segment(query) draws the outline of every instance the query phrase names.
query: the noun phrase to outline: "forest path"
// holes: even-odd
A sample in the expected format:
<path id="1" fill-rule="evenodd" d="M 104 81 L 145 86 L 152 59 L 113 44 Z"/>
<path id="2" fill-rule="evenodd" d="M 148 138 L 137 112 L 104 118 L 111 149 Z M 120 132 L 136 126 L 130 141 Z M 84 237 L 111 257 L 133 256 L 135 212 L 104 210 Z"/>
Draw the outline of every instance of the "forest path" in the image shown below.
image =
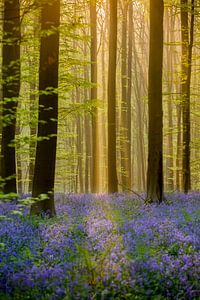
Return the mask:
<path id="1" fill-rule="evenodd" d="M 80 249 L 80 252 L 85 263 L 87 267 L 88 276 L 88 280 L 91 285 L 102 284 L 102 286 L 105 281 L 109 282 L 109 281 L 122 282 L 124 276 L 128 269 L 128 261 L 126 257 L 126 252 L 123 245 L 123 238 L 119 231 L 119 227 L 117 221 L 119 214 L 119 210 L 113 209 L 113 208 L 109 200 L 103 199 L 95 199 L 95 204 L 90 212 L 86 218 L 85 222 L 85 229 L 87 237 L 84 249 Z"/>

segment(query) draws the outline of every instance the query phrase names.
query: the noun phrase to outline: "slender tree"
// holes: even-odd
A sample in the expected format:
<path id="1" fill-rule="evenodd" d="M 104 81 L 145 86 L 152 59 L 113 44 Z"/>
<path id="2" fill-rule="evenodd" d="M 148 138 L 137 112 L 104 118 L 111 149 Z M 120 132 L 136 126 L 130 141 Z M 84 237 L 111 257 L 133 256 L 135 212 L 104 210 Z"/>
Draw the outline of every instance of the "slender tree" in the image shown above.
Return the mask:
<path id="1" fill-rule="evenodd" d="M 90 189 L 90 178 L 91 160 L 91 132 L 90 128 L 91 128 L 90 124 L 91 119 L 89 114 L 85 114 L 84 118 L 84 122 L 85 142 L 85 186 L 85 193 L 88 193 Z M 84 79 L 87 83 L 89 80 L 89 67 L 90 66 L 86 65 L 84 67 Z M 84 88 L 84 98 L 85 100 L 89 99 L 89 89 Z M 85 40 L 84 47 L 84 56 L 86 60 L 87 58 L 87 44 Z"/>
<path id="2" fill-rule="evenodd" d="M 136 100 L 135 103 L 136 114 L 135 118 L 137 130 L 137 137 L 135 149 L 137 152 L 137 161 L 136 159 L 137 167 L 137 186 L 138 190 L 144 191 L 145 187 L 146 178 L 145 173 L 146 166 L 145 161 L 146 161 L 145 156 L 145 140 L 144 136 L 145 130 L 145 109 L 144 105 L 143 98 L 146 93 L 147 89 L 146 78 L 143 68 L 144 62 L 141 64 L 137 49 L 137 43 L 136 30 L 133 30 L 133 35 L 132 33 L 133 41 L 133 73 L 135 74 L 134 79 L 134 95 Z M 143 31 L 139 35 L 143 37 Z M 140 37 L 142 42 L 143 38 Z"/>
<path id="3" fill-rule="evenodd" d="M 76 136 L 77 140 L 76 144 L 77 154 L 77 172 L 76 176 L 77 182 L 76 181 L 77 191 L 80 191 L 78 192 L 83 193 L 84 191 L 84 180 L 83 175 L 84 177 L 83 170 L 83 142 L 82 144 L 83 136 L 83 130 L 81 124 L 82 124 L 81 121 L 82 119 L 80 115 L 78 115 L 76 121 L 76 131 L 77 135 Z M 76 86 L 76 90 L 74 94 L 73 92 L 74 98 L 74 103 L 80 104 L 81 103 L 81 99 L 80 88 Z"/>
<path id="4" fill-rule="evenodd" d="M 181 188 L 184 188 L 184 184 L 183 182 L 186 178 L 186 175 L 190 181 L 188 176 L 190 172 L 188 174 L 189 168 L 187 171 L 187 166 L 188 160 L 186 156 L 188 153 L 189 148 L 187 147 L 188 145 L 188 127 L 189 123 L 188 122 L 188 116 L 189 118 L 188 112 L 189 106 L 188 108 L 187 88 L 188 66 L 188 50 L 189 40 L 188 7 L 188 0 L 181 0 L 181 34 L 182 51 L 181 58 L 181 91 L 182 119 L 183 129 L 182 138 L 182 183 Z"/>
<path id="5" fill-rule="evenodd" d="M 30 132 L 29 157 L 29 185 L 28 190 L 31 194 L 32 190 L 32 187 L 34 175 L 34 167 L 35 155 L 36 145 L 35 138 L 37 134 L 37 127 L 33 120 L 30 124 Z M 34 77 L 30 84 L 30 114 L 33 114 L 30 116 L 30 120 L 32 117 L 34 120 L 33 113 L 35 110 L 36 112 L 36 98 L 35 94 L 36 86 L 36 80 Z"/>
<path id="6" fill-rule="evenodd" d="M 174 161 L 173 136 L 173 95 L 174 83 L 173 85 L 174 80 L 173 67 L 174 62 L 173 58 L 174 58 L 172 47 L 170 44 L 171 41 L 174 40 L 174 22 L 175 18 L 173 17 L 172 16 L 173 12 L 172 7 L 166 10 L 166 25 L 169 30 L 167 30 L 166 38 L 169 45 L 166 49 L 166 56 L 168 69 L 167 70 L 167 89 L 168 91 L 172 90 L 172 93 L 169 94 L 167 101 L 167 106 L 168 124 L 167 145 L 166 169 L 166 183 L 168 191 L 173 191 L 174 189 Z"/>
<path id="7" fill-rule="evenodd" d="M 29 125 L 30 129 L 30 134 L 29 155 L 29 168 L 28 166 L 29 179 L 28 190 L 30 194 L 32 191 L 32 187 L 34 175 L 35 156 L 36 150 L 36 141 L 35 137 L 37 136 L 37 126 L 36 122 L 37 118 L 37 99 L 36 94 L 38 82 L 37 79 L 37 71 L 36 73 L 38 63 L 35 59 L 35 52 L 37 51 L 37 47 L 35 43 L 35 41 L 33 45 L 29 50 L 29 51 L 33 50 L 33 55 L 28 57 L 29 72 L 31 80 L 29 83 L 30 94 L 29 99 L 29 104 L 30 123 Z M 33 36 L 34 42 L 37 38 L 37 24 L 39 20 L 37 15 L 35 19 L 35 21 L 33 29 Z"/>
<path id="8" fill-rule="evenodd" d="M 108 192 L 112 193 L 113 192 L 117 192 L 118 190 L 117 170 L 116 165 L 116 65 L 117 43 L 117 0 L 110 0 L 110 21 L 109 44 L 109 52 L 108 75 Z"/>
<path id="9" fill-rule="evenodd" d="M 50 216 L 55 215 L 54 198 L 54 186 L 55 168 L 56 154 L 57 132 L 58 106 L 58 90 L 57 92 L 58 85 L 59 41 L 60 4 L 60 0 L 42 1 L 41 8 L 41 33 L 40 56 L 39 79 L 39 89 L 40 93 L 39 98 L 39 110 L 38 133 L 38 139 L 36 151 L 35 169 L 34 174 L 32 196 L 35 197 L 39 197 L 42 193 L 47 198 L 36 202 L 31 206 L 31 214 L 37 214 L 46 213 Z"/>
<path id="10" fill-rule="evenodd" d="M 91 100 L 97 100 L 97 17 L 96 4 L 96 0 L 91 0 L 90 3 L 90 10 L 91 32 L 91 82 L 93 86 L 92 85 L 91 92 Z M 98 192 L 100 187 L 99 186 L 100 182 L 99 181 L 99 175 L 100 171 L 99 166 L 99 138 L 98 117 L 98 109 L 97 107 L 93 109 L 92 114 L 92 169 L 92 185 L 91 189 L 93 193 Z"/>
<path id="11" fill-rule="evenodd" d="M 132 88 L 132 71 L 133 51 L 133 5 L 132 0 L 129 4 L 128 11 L 128 61 L 127 59 L 128 63 L 127 69 L 128 67 L 127 74 L 128 75 L 127 82 L 128 80 L 127 87 L 127 126 L 128 150 L 128 154 L 127 158 L 129 163 L 129 183 L 130 189 L 133 184 L 132 179 L 131 169 L 134 164 L 133 161 L 133 155 L 131 155 L 131 141 L 132 137 L 131 130 L 131 118 L 132 112 L 131 108 Z"/>
<path id="12" fill-rule="evenodd" d="M 182 91 L 183 123 L 183 159 L 182 164 L 183 172 L 183 189 L 186 194 L 191 188 L 191 182 L 190 159 L 190 142 L 191 138 L 190 127 L 190 91 L 191 75 L 192 59 L 192 55 L 194 28 L 194 0 L 191 1 L 191 14 L 190 29 L 189 33 L 188 6 L 188 0 L 181 0 L 181 22 L 182 44 L 182 83 L 181 88 L 182 86 Z"/>
<path id="13" fill-rule="evenodd" d="M 163 132 L 162 134 L 163 126 L 162 97 L 162 74 L 163 52 L 163 21 L 164 5 L 163 0 L 150 0 L 150 38 L 149 61 L 148 103 L 149 113 L 148 145 L 148 159 L 147 182 L 147 202 L 151 203 L 152 202 L 159 203 L 163 201 Z"/>
<path id="14" fill-rule="evenodd" d="M 123 15 L 122 20 L 122 35 L 121 58 L 121 84 L 122 88 L 121 97 L 121 116 L 120 137 L 120 141 L 121 163 L 121 178 L 122 190 L 131 189 L 131 172 L 130 149 L 130 141 L 129 137 L 130 137 L 129 133 L 130 123 L 128 123 L 128 109 L 130 109 L 130 105 L 128 105 L 130 100 L 128 102 L 128 70 L 127 61 L 128 63 L 127 54 L 127 47 L 128 41 L 127 43 L 128 15 L 128 2 L 125 1 L 124 6 L 122 11 Z M 130 56 L 129 61 L 130 63 Z"/>
<path id="15" fill-rule="evenodd" d="M 2 130 L 1 155 L 1 176 L 4 183 L 3 190 L 4 193 L 17 193 L 16 176 L 16 158 L 15 147 L 13 143 L 15 138 L 16 120 L 16 113 L 17 107 L 20 88 L 20 7 L 19 0 L 4 0 L 3 29 L 3 37 L 2 60 L 2 81 L 3 79 L 2 94 L 3 99 L 2 108 L 3 127 Z"/>

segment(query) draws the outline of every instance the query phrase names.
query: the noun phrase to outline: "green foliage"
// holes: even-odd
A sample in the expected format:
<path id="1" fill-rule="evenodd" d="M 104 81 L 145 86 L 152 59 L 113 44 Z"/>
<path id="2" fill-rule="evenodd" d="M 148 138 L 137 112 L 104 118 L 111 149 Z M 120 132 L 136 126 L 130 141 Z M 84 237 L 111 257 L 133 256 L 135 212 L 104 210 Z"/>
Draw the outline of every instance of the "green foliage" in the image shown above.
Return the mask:
<path id="1" fill-rule="evenodd" d="M 1 192 L 0 195 L 0 203 L 3 202 L 9 202 L 17 199 L 18 197 L 19 196 L 15 193 L 11 193 L 5 194 Z M 2 183 L 1 187 L 2 186 L 6 183 Z M 7 178 L 6 180 L 8 180 Z"/>
<path id="2" fill-rule="evenodd" d="M 178 256 L 180 248 L 180 245 L 176 243 L 172 244 L 168 249 L 168 253 L 173 256 Z"/>
<path id="3" fill-rule="evenodd" d="M 185 222 L 192 222 L 193 219 L 189 212 L 185 209 L 183 208 L 181 211 L 182 215 L 184 216 Z"/>

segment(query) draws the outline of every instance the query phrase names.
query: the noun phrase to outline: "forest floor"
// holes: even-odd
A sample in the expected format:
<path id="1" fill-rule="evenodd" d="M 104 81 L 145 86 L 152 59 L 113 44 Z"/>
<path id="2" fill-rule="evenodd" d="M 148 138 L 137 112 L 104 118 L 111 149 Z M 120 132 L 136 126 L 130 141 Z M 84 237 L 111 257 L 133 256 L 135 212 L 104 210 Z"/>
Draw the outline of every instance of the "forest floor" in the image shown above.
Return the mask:
<path id="1" fill-rule="evenodd" d="M 75 299 L 134 299 L 150 299 L 154 300 L 175 299 L 200 299 L 200 193 L 193 192 L 188 195 L 177 193 L 167 195 L 167 202 L 160 205 L 144 205 L 141 199 L 126 194 L 106 195 L 89 195 L 85 194 L 75 195 L 58 195 L 56 203 L 57 216 L 51 219 L 28 216 L 28 206 L 5 203 L 0 205 L 0 299 L 5 300 L 12 299 L 16 300 L 27 299 L 55 300 L 60 299 L 68 300 Z"/>

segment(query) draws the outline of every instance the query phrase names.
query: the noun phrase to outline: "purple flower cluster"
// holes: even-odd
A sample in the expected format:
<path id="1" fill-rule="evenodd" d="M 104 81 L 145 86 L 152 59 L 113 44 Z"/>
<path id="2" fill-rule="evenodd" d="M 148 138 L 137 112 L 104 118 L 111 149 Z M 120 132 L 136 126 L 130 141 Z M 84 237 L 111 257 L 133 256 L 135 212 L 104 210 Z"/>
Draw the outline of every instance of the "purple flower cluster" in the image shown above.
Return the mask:
<path id="1" fill-rule="evenodd" d="M 133 214 L 133 218 L 129 221 L 126 221 L 121 227 L 121 233 L 123 236 L 125 248 L 129 254 L 131 276 L 135 276 L 135 279 L 138 283 L 140 296 L 146 298 L 161 295 L 167 299 L 200 299 L 200 203 L 200 196 L 197 192 L 189 195 L 180 194 L 174 195 L 168 195 L 168 200 L 171 204 L 167 204 L 142 206 Z"/>
<path id="2" fill-rule="evenodd" d="M 144 205 L 141 198 L 126 194 L 103 195 L 58 195 L 56 205 L 57 217 L 50 219 L 42 219 L 28 216 L 28 207 L 6 203 L 0 205 L 0 299 L 134 299 L 200 299 L 200 193 L 194 192 L 188 195 L 177 193 L 167 195 L 167 202 L 160 205 Z"/>

